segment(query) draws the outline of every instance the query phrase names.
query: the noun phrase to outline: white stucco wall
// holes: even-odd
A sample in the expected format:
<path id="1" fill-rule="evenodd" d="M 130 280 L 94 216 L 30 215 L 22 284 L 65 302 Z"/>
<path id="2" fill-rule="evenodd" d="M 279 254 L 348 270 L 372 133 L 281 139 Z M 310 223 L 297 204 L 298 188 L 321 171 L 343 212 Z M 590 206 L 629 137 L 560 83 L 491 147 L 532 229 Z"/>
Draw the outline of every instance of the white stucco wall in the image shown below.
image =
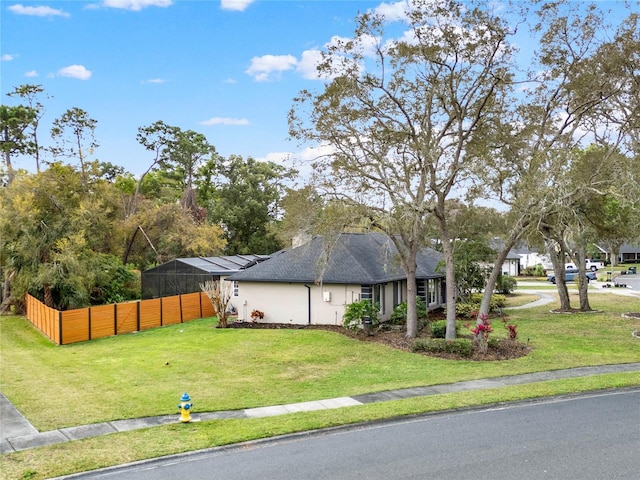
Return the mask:
<path id="1" fill-rule="evenodd" d="M 252 310 L 257 309 L 265 312 L 264 322 L 277 323 L 286 323 L 304 325 L 309 323 L 309 290 L 311 303 L 311 324 L 342 324 L 342 318 L 346 304 L 360 300 L 360 285 L 338 285 L 334 284 L 318 285 L 310 285 L 308 289 L 304 284 L 288 283 L 240 282 L 238 292 L 238 297 L 232 297 L 231 302 L 238 311 L 238 320 L 251 321 L 250 315 Z"/>
<path id="2" fill-rule="evenodd" d="M 519 272 L 518 270 L 520 263 L 520 259 L 506 259 L 502 267 L 502 273 L 512 276 L 518 276 Z"/>
<path id="3" fill-rule="evenodd" d="M 262 311 L 265 315 L 263 322 L 305 325 L 309 323 L 309 290 L 310 288 L 311 314 L 311 324 L 318 324 L 341 325 L 345 306 L 360 299 L 361 291 L 361 285 L 332 284 L 310 285 L 308 289 L 304 284 L 289 283 L 239 282 L 238 297 L 232 297 L 230 303 L 237 309 L 239 321 L 251 321 L 250 313 L 255 309 Z M 380 320 L 388 320 L 393 310 L 393 281 L 384 285 L 384 310 L 380 315 Z M 440 288 L 440 282 L 436 281 L 437 303 L 429 306 L 433 308 L 441 307 Z M 406 301 L 406 282 L 402 282 L 402 300 Z"/>

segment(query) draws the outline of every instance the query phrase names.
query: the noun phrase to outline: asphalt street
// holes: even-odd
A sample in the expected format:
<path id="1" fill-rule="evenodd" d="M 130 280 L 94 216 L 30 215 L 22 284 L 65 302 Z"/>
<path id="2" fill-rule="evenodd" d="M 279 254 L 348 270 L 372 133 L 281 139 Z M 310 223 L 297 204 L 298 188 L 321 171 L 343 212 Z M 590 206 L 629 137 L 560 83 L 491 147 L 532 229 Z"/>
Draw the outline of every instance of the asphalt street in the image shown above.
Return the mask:
<path id="1" fill-rule="evenodd" d="M 447 479 L 538 480 L 542 479 L 591 480 L 638 479 L 640 449 L 640 389 L 634 388 L 503 405 L 495 408 L 466 410 L 308 433 L 214 449 L 64 477 L 70 479 L 156 480 L 186 478 L 193 480 L 205 479 L 244 480 L 251 477 L 266 480 L 286 479 L 343 480 Z"/>

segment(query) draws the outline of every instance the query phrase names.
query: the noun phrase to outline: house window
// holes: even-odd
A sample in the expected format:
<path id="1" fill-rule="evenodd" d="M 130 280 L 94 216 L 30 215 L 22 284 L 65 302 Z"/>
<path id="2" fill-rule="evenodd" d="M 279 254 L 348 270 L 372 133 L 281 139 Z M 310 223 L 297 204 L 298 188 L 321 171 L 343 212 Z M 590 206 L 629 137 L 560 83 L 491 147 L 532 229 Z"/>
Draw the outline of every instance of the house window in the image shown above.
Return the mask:
<path id="1" fill-rule="evenodd" d="M 385 296 L 385 289 L 384 285 L 377 284 L 373 288 L 373 303 L 380 303 L 380 311 L 383 315 L 385 312 L 386 301 Z"/>
<path id="2" fill-rule="evenodd" d="M 385 309 L 385 290 L 383 285 L 377 284 L 379 285 L 361 285 L 361 291 L 360 300 L 368 300 L 374 303 L 380 303 L 381 313 L 384 313 Z"/>
<path id="3" fill-rule="evenodd" d="M 233 281 L 233 297 L 238 297 L 239 295 L 239 285 L 238 281 Z"/>
<path id="4" fill-rule="evenodd" d="M 435 279 L 429 279 L 428 281 L 427 296 L 428 301 L 427 305 L 433 305 L 435 304 L 437 300 L 436 283 Z"/>
<path id="5" fill-rule="evenodd" d="M 393 303 L 393 307 L 394 307 L 402 303 L 403 303 L 403 283 L 400 281 L 394 281 L 392 287 Z"/>
<path id="6" fill-rule="evenodd" d="M 362 285 L 361 288 L 361 292 L 360 299 L 363 300 L 372 300 L 373 298 L 373 293 L 372 286 L 370 285 Z"/>
<path id="7" fill-rule="evenodd" d="M 425 281 L 423 280 L 419 280 L 415 283 L 417 284 L 417 295 L 426 305 L 427 303 L 427 297 Z"/>

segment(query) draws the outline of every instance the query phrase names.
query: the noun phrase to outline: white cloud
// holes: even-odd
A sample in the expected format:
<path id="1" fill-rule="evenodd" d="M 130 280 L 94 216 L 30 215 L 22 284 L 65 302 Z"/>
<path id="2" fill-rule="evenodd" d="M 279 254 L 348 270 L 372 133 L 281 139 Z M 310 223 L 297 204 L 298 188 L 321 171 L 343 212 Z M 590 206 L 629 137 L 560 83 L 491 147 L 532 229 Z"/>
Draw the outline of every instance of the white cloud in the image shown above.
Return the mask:
<path id="1" fill-rule="evenodd" d="M 317 66 L 322 60 L 322 52 L 316 49 L 304 51 L 298 64 L 296 70 L 306 79 L 316 80 L 322 78 L 317 70 Z"/>
<path id="2" fill-rule="evenodd" d="M 7 7 L 8 10 L 16 14 L 21 15 L 38 16 L 42 17 L 53 16 L 58 16 L 69 17 L 70 15 L 62 10 L 56 9 L 46 6 L 25 6 L 21 4 L 15 4 Z"/>
<path id="3" fill-rule="evenodd" d="M 240 119 L 227 118 L 223 117 L 214 117 L 210 119 L 200 122 L 201 125 L 209 126 L 218 125 L 229 125 L 242 126 L 249 125 L 249 120 L 244 118 Z"/>
<path id="4" fill-rule="evenodd" d="M 24 73 L 26 74 L 23 74 L 27 77 L 31 77 L 30 78 L 39 76 L 38 72 L 36 70 L 33 70 L 29 71 Z"/>
<path id="5" fill-rule="evenodd" d="M 143 81 L 140 83 L 147 84 L 161 84 L 166 82 L 167 81 L 161 78 L 154 78 L 156 79 L 151 79 Z"/>
<path id="6" fill-rule="evenodd" d="M 397 2 L 388 4 L 386 3 L 382 3 L 374 9 L 374 12 L 378 14 L 383 15 L 388 22 L 399 21 L 404 21 L 408 19 L 407 11 L 413 6 L 407 0 L 403 0 Z"/>
<path id="7" fill-rule="evenodd" d="M 82 65 L 71 65 L 58 70 L 58 75 L 60 76 L 79 79 L 82 80 L 87 80 L 92 76 L 92 72 L 88 70 Z"/>
<path id="8" fill-rule="evenodd" d="M 12 54 L 3 54 L 0 58 L 1 61 L 11 61 L 15 59 L 16 57 L 16 55 Z"/>
<path id="9" fill-rule="evenodd" d="M 244 72 L 253 77 L 258 82 L 271 80 L 271 74 L 275 72 L 279 73 L 283 71 L 290 70 L 296 67 L 297 63 L 297 59 L 291 55 L 266 55 L 259 57 L 254 57 L 251 62 L 251 66 Z"/>
<path id="10" fill-rule="evenodd" d="M 104 0 L 102 4 L 106 7 L 113 8 L 123 9 L 135 11 L 139 11 L 145 8 L 154 6 L 157 7 L 167 7 L 173 5 L 173 0 Z"/>
<path id="11" fill-rule="evenodd" d="M 333 154 L 336 150 L 332 145 L 326 144 L 322 144 L 314 146 L 307 147 L 301 151 L 295 154 L 295 159 L 299 162 L 311 162 L 316 160 L 319 158 Z"/>
<path id="12" fill-rule="evenodd" d="M 221 0 L 221 8 L 224 10 L 243 11 L 251 4 L 256 0 Z"/>
<path id="13" fill-rule="evenodd" d="M 291 159 L 292 153 L 290 152 L 271 152 L 266 154 L 266 155 L 262 157 L 256 158 L 257 161 L 268 162 L 273 162 L 277 164 L 283 164 L 291 167 L 290 157 Z"/>
<path id="14" fill-rule="evenodd" d="M 237 80 L 236 80 L 232 78 L 228 78 L 223 82 L 229 84 L 233 84 L 237 83 Z"/>

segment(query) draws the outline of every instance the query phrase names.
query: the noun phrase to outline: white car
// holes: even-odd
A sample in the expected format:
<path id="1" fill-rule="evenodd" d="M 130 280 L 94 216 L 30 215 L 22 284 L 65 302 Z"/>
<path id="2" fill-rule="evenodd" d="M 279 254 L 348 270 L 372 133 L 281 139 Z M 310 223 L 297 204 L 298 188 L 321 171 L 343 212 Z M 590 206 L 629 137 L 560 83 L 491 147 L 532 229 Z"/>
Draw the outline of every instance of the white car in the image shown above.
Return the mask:
<path id="1" fill-rule="evenodd" d="M 595 261 L 588 259 L 586 259 L 586 269 L 591 271 L 594 272 L 598 271 L 600 269 L 604 269 L 605 267 L 604 263 L 600 261 Z M 577 270 L 577 267 L 572 263 L 566 263 L 565 266 L 565 270 L 569 269 L 573 269 Z"/>

